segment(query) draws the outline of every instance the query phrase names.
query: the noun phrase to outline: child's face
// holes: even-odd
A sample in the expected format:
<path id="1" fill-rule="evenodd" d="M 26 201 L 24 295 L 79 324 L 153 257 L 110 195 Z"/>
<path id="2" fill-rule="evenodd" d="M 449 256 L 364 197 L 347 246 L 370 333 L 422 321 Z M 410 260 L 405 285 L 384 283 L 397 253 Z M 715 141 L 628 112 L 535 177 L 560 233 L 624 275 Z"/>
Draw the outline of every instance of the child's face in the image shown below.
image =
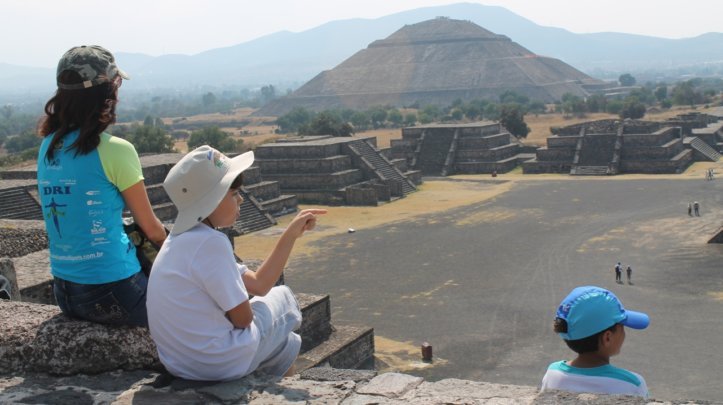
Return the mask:
<path id="1" fill-rule="evenodd" d="M 243 199 L 237 189 L 230 189 L 216 208 L 208 217 L 212 224 L 216 227 L 227 227 L 233 225 L 239 216 L 240 208 L 240 204 L 242 203 Z"/>

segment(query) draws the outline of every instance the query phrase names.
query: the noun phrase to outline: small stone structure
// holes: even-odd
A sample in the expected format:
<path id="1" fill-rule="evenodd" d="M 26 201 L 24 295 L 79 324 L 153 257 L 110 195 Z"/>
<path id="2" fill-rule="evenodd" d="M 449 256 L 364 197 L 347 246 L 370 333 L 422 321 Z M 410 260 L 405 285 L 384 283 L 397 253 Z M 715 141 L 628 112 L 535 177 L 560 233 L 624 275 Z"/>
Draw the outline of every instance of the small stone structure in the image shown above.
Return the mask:
<path id="1" fill-rule="evenodd" d="M 568 173 L 574 175 L 612 175 L 620 173 L 644 173 L 648 174 L 681 173 L 695 160 L 704 160 L 717 161 L 721 155 L 705 141 L 696 137 L 686 137 L 682 126 L 673 126 L 668 122 L 659 122 L 628 120 L 622 121 L 607 119 L 550 129 L 554 136 L 547 138 L 547 146 L 536 149 L 536 158 L 523 163 L 523 173 Z"/>
<path id="2" fill-rule="evenodd" d="M 486 121 L 467 124 L 434 124 L 403 128 L 401 140 L 391 140 L 391 153 L 394 158 L 405 160 L 410 167 L 420 171 L 425 175 L 444 176 L 455 174 L 498 173 L 508 172 L 527 159 L 532 159 L 535 155 L 523 153 L 524 148 L 517 139 L 498 123 Z"/>
<path id="3" fill-rule="evenodd" d="M 285 193 L 295 194 L 301 202 L 310 203 L 358 205 L 372 205 L 402 197 L 416 190 L 416 186 L 421 180 L 420 172 L 408 171 L 404 161 L 391 161 L 380 151 L 376 148 L 376 138 L 372 137 L 359 138 L 319 136 L 293 138 L 278 142 L 258 146 L 255 151 L 256 162 L 264 178 L 278 182 Z"/>

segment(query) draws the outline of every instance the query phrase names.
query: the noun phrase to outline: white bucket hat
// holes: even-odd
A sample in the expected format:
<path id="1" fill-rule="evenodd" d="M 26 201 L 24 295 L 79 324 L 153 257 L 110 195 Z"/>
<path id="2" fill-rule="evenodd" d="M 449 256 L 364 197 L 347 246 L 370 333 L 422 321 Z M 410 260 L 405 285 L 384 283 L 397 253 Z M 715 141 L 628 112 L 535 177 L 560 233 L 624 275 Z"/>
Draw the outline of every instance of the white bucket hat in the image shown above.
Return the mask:
<path id="1" fill-rule="evenodd" d="M 179 161 L 169 172 L 163 184 L 165 190 L 179 211 L 170 234 L 178 235 L 192 228 L 210 215 L 217 207 L 224 197 L 236 177 L 251 166 L 254 160 L 254 153 L 250 151 L 231 159 L 215 149 L 207 145 L 203 145 L 190 152 Z"/>

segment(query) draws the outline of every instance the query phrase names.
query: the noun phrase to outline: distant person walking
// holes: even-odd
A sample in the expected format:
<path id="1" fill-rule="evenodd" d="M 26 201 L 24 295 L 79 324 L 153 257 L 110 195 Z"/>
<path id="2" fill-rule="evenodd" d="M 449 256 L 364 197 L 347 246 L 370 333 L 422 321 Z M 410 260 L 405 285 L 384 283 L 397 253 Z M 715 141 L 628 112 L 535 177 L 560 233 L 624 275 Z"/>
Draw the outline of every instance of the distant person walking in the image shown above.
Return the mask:
<path id="1" fill-rule="evenodd" d="M 695 216 L 700 216 L 699 208 L 700 206 L 698 202 L 696 201 L 694 201 L 693 204 L 693 208 Z"/>
<path id="2" fill-rule="evenodd" d="M 615 279 L 617 283 L 622 283 L 622 266 L 620 262 L 618 262 L 615 266 L 614 268 L 615 272 Z"/>
<path id="3" fill-rule="evenodd" d="M 691 216 L 692 216 L 692 203 L 689 203 L 688 206 L 688 215 Z"/>
<path id="4" fill-rule="evenodd" d="M 631 280 L 632 274 L 632 269 L 630 265 L 628 265 L 626 269 L 627 280 L 628 284 L 632 284 Z"/>

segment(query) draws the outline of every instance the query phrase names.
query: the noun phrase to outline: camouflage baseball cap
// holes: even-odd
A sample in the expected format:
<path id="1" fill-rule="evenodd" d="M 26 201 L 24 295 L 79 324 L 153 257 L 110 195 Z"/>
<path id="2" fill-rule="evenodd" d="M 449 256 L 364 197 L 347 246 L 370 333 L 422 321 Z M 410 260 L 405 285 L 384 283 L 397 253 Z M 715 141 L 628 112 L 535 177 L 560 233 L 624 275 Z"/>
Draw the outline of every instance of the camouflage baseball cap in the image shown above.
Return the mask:
<path id="1" fill-rule="evenodd" d="M 61 58 L 58 64 L 56 78 L 57 84 L 59 88 L 69 90 L 82 89 L 91 87 L 114 80 L 118 75 L 124 79 L 130 79 L 126 73 L 119 69 L 111 52 L 102 47 L 94 45 L 88 46 L 84 45 L 71 48 Z M 59 77 L 63 71 L 73 71 L 79 74 L 83 79 L 82 83 L 67 84 L 61 83 Z"/>

